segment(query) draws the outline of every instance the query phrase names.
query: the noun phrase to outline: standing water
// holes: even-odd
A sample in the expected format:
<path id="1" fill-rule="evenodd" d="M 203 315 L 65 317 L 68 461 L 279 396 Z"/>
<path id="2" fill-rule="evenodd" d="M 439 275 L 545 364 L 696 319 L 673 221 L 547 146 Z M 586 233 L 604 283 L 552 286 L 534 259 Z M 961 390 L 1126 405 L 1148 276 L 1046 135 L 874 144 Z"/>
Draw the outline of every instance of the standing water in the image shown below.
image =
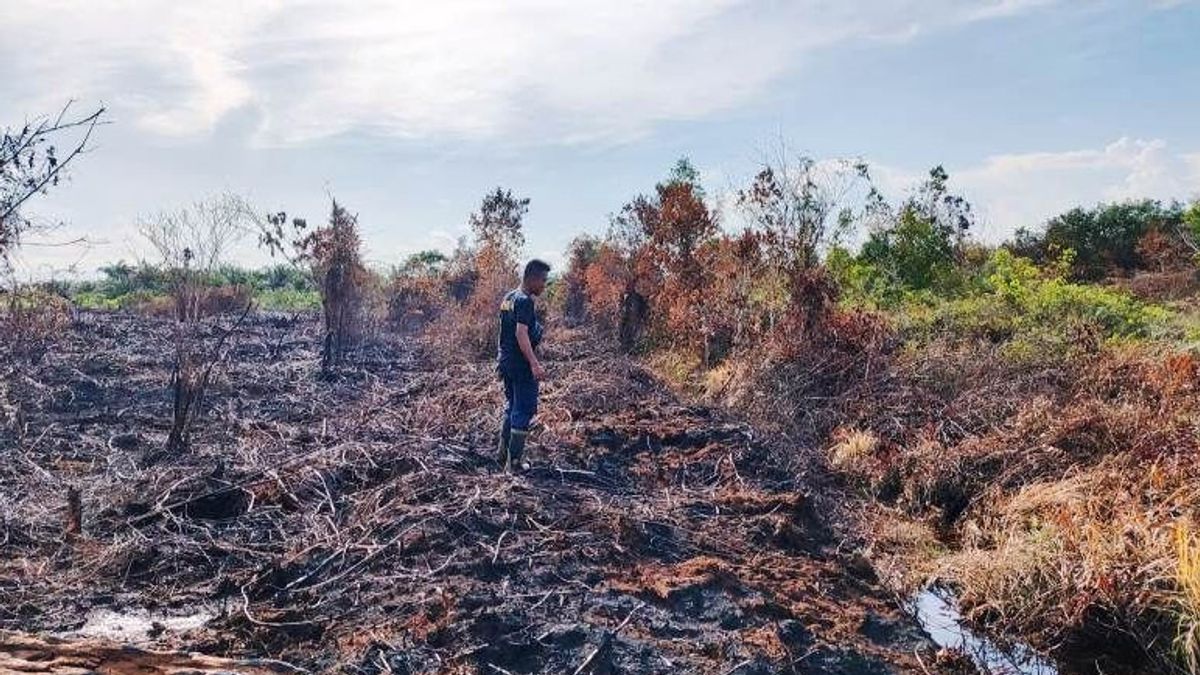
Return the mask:
<path id="1" fill-rule="evenodd" d="M 965 654 L 981 672 L 993 675 L 1057 675 L 1057 668 L 1049 661 L 1024 644 L 1002 645 L 973 631 L 964 625 L 962 616 L 958 610 L 956 598 L 948 591 L 934 586 L 920 592 L 914 599 L 910 607 L 920 624 L 938 646 Z"/>

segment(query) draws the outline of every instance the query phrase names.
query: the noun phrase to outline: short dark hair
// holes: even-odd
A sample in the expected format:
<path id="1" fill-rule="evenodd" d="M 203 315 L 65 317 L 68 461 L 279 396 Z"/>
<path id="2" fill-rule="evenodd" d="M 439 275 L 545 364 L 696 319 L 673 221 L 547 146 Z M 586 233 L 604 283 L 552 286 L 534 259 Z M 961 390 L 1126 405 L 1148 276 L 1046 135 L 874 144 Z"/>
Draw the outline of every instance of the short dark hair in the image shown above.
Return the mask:
<path id="1" fill-rule="evenodd" d="M 531 259 L 525 266 L 522 279 L 527 280 L 533 277 L 540 276 L 547 276 L 552 267 L 549 264 L 539 259 Z"/>

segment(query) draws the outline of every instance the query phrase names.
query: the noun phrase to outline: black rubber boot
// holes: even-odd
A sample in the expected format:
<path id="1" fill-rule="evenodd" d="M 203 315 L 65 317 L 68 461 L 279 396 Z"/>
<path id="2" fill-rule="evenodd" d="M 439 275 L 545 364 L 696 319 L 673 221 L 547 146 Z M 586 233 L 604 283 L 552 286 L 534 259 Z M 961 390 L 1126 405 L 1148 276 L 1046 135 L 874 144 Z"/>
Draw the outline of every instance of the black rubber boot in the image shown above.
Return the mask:
<path id="1" fill-rule="evenodd" d="M 508 451 L 508 461 L 505 467 L 508 472 L 517 472 L 529 469 L 528 463 L 524 461 L 523 456 L 526 442 L 529 432 L 524 430 L 512 429 L 509 442 Z"/>
<path id="2" fill-rule="evenodd" d="M 506 468 L 509 456 L 509 446 L 511 426 L 509 419 L 505 419 L 499 434 L 498 447 L 498 457 L 497 461 L 501 468 Z"/>

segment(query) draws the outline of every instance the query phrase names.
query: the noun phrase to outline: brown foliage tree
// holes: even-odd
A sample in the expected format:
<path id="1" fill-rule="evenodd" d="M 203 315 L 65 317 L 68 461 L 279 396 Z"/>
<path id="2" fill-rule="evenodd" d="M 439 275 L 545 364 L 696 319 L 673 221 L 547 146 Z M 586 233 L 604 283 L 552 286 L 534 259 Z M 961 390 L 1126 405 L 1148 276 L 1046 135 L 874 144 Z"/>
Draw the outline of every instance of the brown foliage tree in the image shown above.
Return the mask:
<path id="1" fill-rule="evenodd" d="M 601 242 L 594 237 L 583 235 L 572 240 L 568 247 L 568 259 L 567 268 L 562 277 L 563 290 L 562 311 L 565 320 L 572 325 L 578 325 L 587 318 L 587 281 L 586 274 L 588 267 L 598 258 Z"/>
<path id="2" fill-rule="evenodd" d="M 328 225 L 312 232 L 300 242 L 300 248 L 311 265 L 322 299 L 324 334 L 322 353 L 322 371 L 328 375 L 341 360 L 347 348 L 357 341 L 364 333 L 364 288 L 369 279 L 369 274 L 362 262 L 360 251 L 361 245 L 356 217 L 334 200 Z"/>
<path id="3" fill-rule="evenodd" d="M 494 192 L 485 195 L 478 211 L 470 215 L 469 222 L 478 250 L 483 257 L 481 263 L 502 265 L 507 262 L 514 262 L 524 243 L 523 220 L 528 211 L 529 198 L 516 198 L 511 191 L 497 187 Z"/>
<path id="4" fill-rule="evenodd" d="M 1165 231 L 1157 226 L 1151 226 L 1140 238 L 1137 243 L 1136 250 L 1143 266 L 1154 271 L 1161 272 L 1180 269 L 1188 266 L 1190 256 L 1184 240 L 1175 233 Z"/>
<path id="5" fill-rule="evenodd" d="M 643 316 L 648 316 L 651 335 L 656 340 L 701 351 L 715 331 L 704 308 L 705 294 L 711 280 L 711 272 L 702 259 L 705 250 L 719 233 L 718 218 L 708 206 L 694 170 L 686 160 L 681 160 L 666 182 L 658 184 L 652 197 L 640 196 L 625 206 L 614 220 L 612 237 L 622 253 L 625 287 L 620 303 L 622 345 L 628 349 L 639 334 Z"/>
<path id="6" fill-rule="evenodd" d="M 781 154 L 781 159 L 765 164 L 747 189 L 737 196 L 750 227 L 735 235 L 724 235 L 690 164 L 683 159 L 650 196 L 637 196 L 614 217 L 607 238 L 593 245 L 586 259 L 572 256 L 573 275 L 582 278 L 591 319 L 616 334 L 623 348 L 633 349 L 647 337 L 657 346 L 686 349 L 711 367 L 734 349 L 752 348 L 764 341 L 814 339 L 822 325 L 830 323 L 837 291 L 820 266 L 820 253 L 849 228 L 878 212 L 881 201 L 864 164 L 847 160 L 819 163 L 807 158 L 788 160 Z M 952 212 L 954 205 L 939 203 L 930 207 Z"/>
<path id="7" fill-rule="evenodd" d="M 704 260 L 711 272 L 711 282 L 707 291 L 706 310 L 711 331 L 705 344 L 704 363 L 710 365 L 720 360 L 733 349 L 749 344 L 758 339 L 767 325 L 761 318 L 762 301 L 759 297 L 763 290 L 762 278 L 766 263 L 761 233 L 748 229 L 735 236 L 725 235 L 714 241 L 705 251 Z"/>
<path id="8" fill-rule="evenodd" d="M 461 242 L 459 248 L 447 263 L 447 269 L 450 294 L 457 304 L 444 313 L 432 327 L 431 333 L 443 356 L 451 360 L 486 356 L 494 353 L 496 313 L 501 299 L 516 283 L 517 258 L 524 243 L 523 220 L 528 211 L 529 199 L 515 197 L 511 191 L 498 188 L 485 196 L 478 211 L 471 214 L 468 220 L 475 238 L 471 246 Z"/>
<path id="9" fill-rule="evenodd" d="M 361 339 L 367 331 L 375 308 L 369 306 L 368 299 L 381 297 L 381 293 L 371 293 L 371 275 L 362 262 L 357 217 L 349 212 L 334 199 L 332 203 L 330 219 L 328 225 L 309 232 L 306 219 L 294 218 L 289 222 L 285 212 L 268 215 L 259 233 L 259 242 L 272 256 L 281 255 L 295 266 L 308 265 L 321 296 L 323 313 L 322 372 L 327 377 L 342 360 L 346 350 Z"/>

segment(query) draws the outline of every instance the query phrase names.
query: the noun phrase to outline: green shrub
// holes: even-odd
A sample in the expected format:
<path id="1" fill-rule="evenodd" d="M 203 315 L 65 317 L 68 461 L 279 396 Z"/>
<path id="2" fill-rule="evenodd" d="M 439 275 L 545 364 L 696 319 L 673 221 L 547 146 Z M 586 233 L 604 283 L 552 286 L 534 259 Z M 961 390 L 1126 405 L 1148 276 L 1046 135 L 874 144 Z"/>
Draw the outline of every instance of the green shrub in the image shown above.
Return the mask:
<path id="1" fill-rule="evenodd" d="M 1175 203 L 1164 205 L 1159 200 L 1144 200 L 1105 204 L 1088 209 L 1077 207 L 1051 219 L 1039 232 L 1019 231 L 1009 247 L 1016 252 L 1041 262 L 1051 258 L 1059 251 L 1072 248 L 1077 254 L 1072 266 L 1072 278 L 1080 280 L 1098 280 L 1113 271 L 1128 271 L 1145 268 L 1150 261 L 1144 260 L 1138 245 L 1143 236 L 1152 231 L 1177 232 L 1185 218 L 1181 205 Z"/>
<path id="2" fill-rule="evenodd" d="M 1141 302 L 1121 290 L 1108 287 L 1072 283 L 1062 277 L 1062 266 L 1040 268 L 1030 260 L 1002 249 L 994 252 L 984 266 L 981 288 L 962 297 L 930 302 L 909 302 L 897 314 L 901 328 L 911 337 L 925 338 L 939 335 L 1002 342 L 1020 340 L 1022 345 L 1013 345 L 1015 352 L 1035 344 L 1045 348 L 1055 345 L 1067 346 L 1081 335 L 1092 335 L 1101 339 L 1139 339 L 1170 330 L 1171 313 L 1164 308 Z"/>
<path id="3" fill-rule="evenodd" d="M 143 261 L 135 265 L 120 261 L 100 269 L 101 276 L 97 279 L 80 281 L 67 285 L 62 292 L 81 308 L 108 310 L 126 309 L 154 302 L 170 294 L 170 276 L 158 267 Z M 314 309 L 320 304 L 315 301 L 318 296 L 311 272 L 292 265 L 278 265 L 257 269 L 247 269 L 225 264 L 206 274 L 198 280 L 202 288 L 227 288 L 236 287 L 248 289 L 262 308 L 289 311 Z"/>
<path id="4" fill-rule="evenodd" d="M 104 293 L 93 290 L 89 290 L 76 293 L 72 297 L 72 301 L 76 306 L 84 309 L 107 310 L 116 310 L 122 308 L 119 300 L 122 296 L 118 296 L 118 298 L 109 298 Z"/>
<path id="5" fill-rule="evenodd" d="M 318 310 L 321 306 L 320 294 L 314 290 L 297 290 L 293 288 L 281 288 L 258 291 L 254 295 L 255 302 L 260 309 L 269 310 L 294 312 L 299 311 Z"/>
<path id="6" fill-rule="evenodd" d="M 931 219 L 920 217 L 914 210 L 904 210 L 895 226 L 874 232 L 863 245 L 859 258 L 862 262 L 872 266 L 881 273 L 876 275 L 875 293 L 946 288 L 951 285 L 956 274 L 953 239 Z"/>

